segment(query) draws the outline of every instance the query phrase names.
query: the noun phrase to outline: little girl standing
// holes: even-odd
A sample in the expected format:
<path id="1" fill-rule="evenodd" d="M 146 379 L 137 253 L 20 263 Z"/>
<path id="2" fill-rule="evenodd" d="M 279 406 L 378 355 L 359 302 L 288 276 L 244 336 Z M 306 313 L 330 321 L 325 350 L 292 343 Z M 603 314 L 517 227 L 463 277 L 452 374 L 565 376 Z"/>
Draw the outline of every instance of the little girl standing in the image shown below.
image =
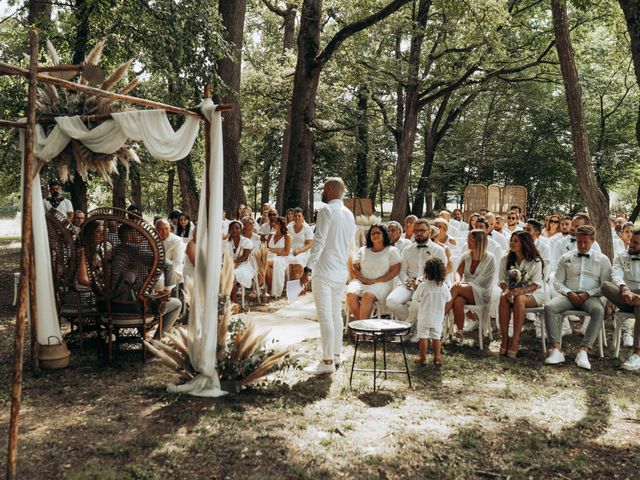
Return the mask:
<path id="1" fill-rule="evenodd" d="M 419 356 L 414 362 L 418 364 L 426 364 L 426 360 L 429 340 L 433 343 L 434 365 L 442 365 L 441 354 L 441 345 L 442 329 L 445 316 L 445 304 L 451 300 L 451 293 L 445 282 L 446 278 L 446 268 L 443 262 L 437 258 L 431 258 L 425 262 L 424 273 L 425 281 L 420 284 L 413 295 L 413 301 L 418 304 L 417 323 L 417 333 L 420 351 Z"/>

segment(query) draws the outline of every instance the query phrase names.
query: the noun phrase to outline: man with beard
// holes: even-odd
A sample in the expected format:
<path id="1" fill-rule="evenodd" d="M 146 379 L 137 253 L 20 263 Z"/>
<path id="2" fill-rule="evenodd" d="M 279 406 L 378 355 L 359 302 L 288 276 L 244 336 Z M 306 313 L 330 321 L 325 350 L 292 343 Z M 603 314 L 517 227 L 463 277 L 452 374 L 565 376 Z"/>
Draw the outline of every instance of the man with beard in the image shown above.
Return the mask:
<path id="1" fill-rule="evenodd" d="M 393 313 L 400 320 L 406 321 L 409 316 L 409 310 L 407 303 L 411 300 L 417 284 L 417 280 L 423 277 L 425 261 L 432 257 L 439 258 L 446 266 L 448 262 L 445 251 L 443 247 L 433 242 L 430 238 L 431 228 L 426 219 L 422 218 L 416 221 L 413 232 L 415 241 L 403 250 L 401 257 L 401 269 L 398 277 L 403 284 L 396 287 L 389 295 L 386 300 L 387 309 Z"/>
<path id="2" fill-rule="evenodd" d="M 640 369 L 640 230 L 636 228 L 633 232 L 627 251 L 621 253 L 615 257 L 612 269 L 612 282 L 604 282 L 601 288 L 603 294 L 624 312 L 633 312 L 635 317 L 635 324 L 633 334 L 633 344 L 634 352 L 622 366 L 623 369 L 632 371 Z"/>
<path id="3" fill-rule="evenodd" d="M 50 196 L 45 199 L 44 202 L 45 212 L 50 210 L 52 208 L 56 209 L 64 215 L 71 221 L 73 220 L 74 210 L 71 201 L 62 195 L 62 184 L 55 180 L 51 180 L 49 186 Z"/>
<path id="4" fill-rule="evenodd" d="M 309 282 L 309 274 L 313 271 L 312 289 L 321 335 L 322 357 L 316 365 L 304 370 L 308 373 L 315 375 L 334 373 L 341 362 L 343 324 L 341 310 L 345 287 L 348 277 L 347 262 L 356 231 L 356 227 L 354 217 L 350 210 L 345 207 L 342 199 L 344 194 L 344 181 L 338 177 L 326 179 L 321 200 L 327 205 L 318 212 L 312 246 L 309 257 L 300 281 L 303 286 L 307 286 Z"/>

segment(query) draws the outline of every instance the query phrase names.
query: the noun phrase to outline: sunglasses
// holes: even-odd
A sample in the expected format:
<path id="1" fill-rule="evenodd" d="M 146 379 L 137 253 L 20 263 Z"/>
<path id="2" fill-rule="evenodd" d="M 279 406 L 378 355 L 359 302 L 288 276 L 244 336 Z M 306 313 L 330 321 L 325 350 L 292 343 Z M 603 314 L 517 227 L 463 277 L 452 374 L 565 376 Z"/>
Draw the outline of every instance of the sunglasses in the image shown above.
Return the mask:
<path id="1" fill-rule="evenodd" d="M 509 220 L 515 220 L 518 218 L 516 217 L 508 217 Z"/>
<path id="2" fill-rule="evenodd" d="M 550 220 L 549 223 L 554 224 L 558 224 L 561 222 L 557 220 Z"/>
<path id="3" fill-rule="evenodd" d="M 269 213 L 268 216 L 277 216 L 277 214 L 273 213 Z"/>

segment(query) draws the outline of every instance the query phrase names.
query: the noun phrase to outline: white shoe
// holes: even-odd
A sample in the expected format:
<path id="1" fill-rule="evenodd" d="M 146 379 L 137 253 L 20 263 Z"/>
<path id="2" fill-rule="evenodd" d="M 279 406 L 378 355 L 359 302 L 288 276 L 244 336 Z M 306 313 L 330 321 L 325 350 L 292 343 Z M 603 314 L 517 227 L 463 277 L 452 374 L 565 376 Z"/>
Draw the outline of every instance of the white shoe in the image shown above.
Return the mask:
<path id="1" fill-rule="evenodd" d="M 590 321 L 590 317 L 586 317 L 584 320 L 582 325 L 580 329 L 580 333 L 584 336 L 588 327 Z"/>
<path id="2" fill-rule="evenodd" d="M 580 350 L 575 359 L 575 362 L 578 367 L 589 370 L 591 369 L 591 365 L 589 361 L 587 352 L 584 350 Z"/>
<path id="3" fill-rule="evenodd" d="M 534 321 L 535 322 L 538 318 L 538 317 L 535 313 L 529 312 L 527 313 L 526 314 L 526 319 L 530 321 Z"/>
<path id="4" fill-rule="evenodd" d="M 633 335 L 628 332 L 624 332 L 622 336 L 622 343 L 624 347 L 633 347 L 634 341 Z"/>
<path id="5" fill-rule="evenodd" d="M 626 370 L 631 371 L 640 370 L 640 355 L 638 355 L 634 353 L 628 358 L 626 362 L 623 363 L 621 367 Z"/>
<path id="6" fill-rule="evenodd" d="M 568 317 L 563 318 L 562 331 L 562 336 L 571 335 L 573 332 Z"/>
<path id="7" fill-rule="evenodd" d="M 336 368 L 334 363 L 325 364 L 321 359 L 315 366 L 311 366 L 304 369 L 305 373 L 313 375 L 332 374 L 336 372 Z"/>
<path id="8" fill-rule="evenodd" d="M 463 331 L 466 332 L 471 332 L 478 329 L 479 324 L 480 323 L 476 320 L 465 319 L 465 321 Z"/>
<path id="9" fill-rule="evenodd" d="M 550 352 L 548 356 L 545 360 L 545 364 L 548 364 L 553 365 L 563 363 L 565 362 L 565 358 L 563 353 L 558 349 L 552 348 L 554 349 L 550 349 Z"/>

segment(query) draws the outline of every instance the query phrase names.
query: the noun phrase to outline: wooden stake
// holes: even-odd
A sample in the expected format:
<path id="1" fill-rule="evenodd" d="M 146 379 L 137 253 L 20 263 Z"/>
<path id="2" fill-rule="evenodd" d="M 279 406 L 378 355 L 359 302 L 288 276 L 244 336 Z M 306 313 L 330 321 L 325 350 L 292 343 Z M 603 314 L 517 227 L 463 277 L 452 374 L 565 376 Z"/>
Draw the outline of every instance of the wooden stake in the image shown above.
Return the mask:
<path id="1" fill-rule="evenodd" d="M 24 172 L 23 179 L 22 248 L 22 267 L 21 272 L 19 304 L 16 323 L 16 330 L 14 356 L 14 368 L 12 384 L 10 425 L 9 430 L 9 440 L 7 462 L 7 479 L 12 480 L 16 479 L 18 431 L 22 384 L 22 375 L 25 325 L 27 317 L 27 293 L 30 281 L 33 259 L 32 202 L 32 172 L 34 161 L 34 134 L 36 105 L 38 41 L 38 32 L 33 28 L 30 32 L 30 61 L 26 132 L 23 163 Z M 31 304 L 35 306 L 35 291 L 32 291 Z M 31 317 L 32 322 L 35 322 L 35 318 Z"/>
<path id="2" fill-rule="evenodd" d="M 0 120 L 0 127 L 21 128 L 26 128 L 26 124 L 18 122 L 5 120 Z"/>

